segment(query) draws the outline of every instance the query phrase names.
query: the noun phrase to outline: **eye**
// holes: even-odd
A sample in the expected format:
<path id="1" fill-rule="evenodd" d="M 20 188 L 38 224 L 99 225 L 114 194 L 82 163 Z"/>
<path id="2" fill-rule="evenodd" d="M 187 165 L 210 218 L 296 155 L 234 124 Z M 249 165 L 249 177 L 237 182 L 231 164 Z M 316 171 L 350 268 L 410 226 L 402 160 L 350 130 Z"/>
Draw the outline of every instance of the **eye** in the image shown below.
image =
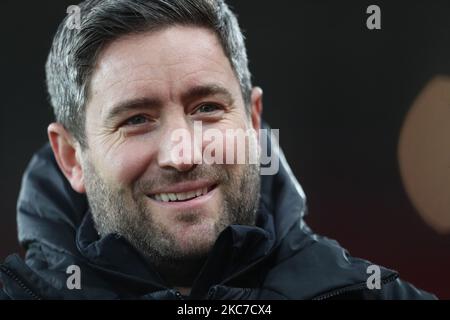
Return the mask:
<path id="1" fill-rule="evenodd" d="M 207 103 L 209 104 L 204 104 L 199 107 L 195 112 L 204 113 L 211 113 L 222 109 L 221 107 L 215 104 Z"/>
<path id="2" fill-rule="evenodd" d="M 143 124 L 148 122 L 148 119 L 143 115 L 137 115 L 135 116 L 134 116 L 125 121 L 125 123 L 123 124 L 127 125 L 134 126 Z"/>

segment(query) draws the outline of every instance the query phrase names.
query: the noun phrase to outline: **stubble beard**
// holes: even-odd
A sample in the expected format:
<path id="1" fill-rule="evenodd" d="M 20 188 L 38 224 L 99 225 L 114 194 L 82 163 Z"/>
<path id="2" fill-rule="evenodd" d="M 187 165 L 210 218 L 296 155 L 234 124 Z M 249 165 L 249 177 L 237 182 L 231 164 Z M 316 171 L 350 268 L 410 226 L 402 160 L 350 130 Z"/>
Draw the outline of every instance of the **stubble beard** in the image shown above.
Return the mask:
<path id="1" fill-rule="evenodd" d="M 91 161 L 83 161 L 83 166 L 86 191 L 94 223 L 99 235 L 103 237 L 109 234 L 120 235 L 125 239 L 159 271 L 163 278 L 173 285 L 188 286 L 192 283 L 221 232 L 230 225 L 254 225 L 260 197 L 260 182 L 259 165 L 248 164 L 232 166 L 220 165 L 200 165 L 188 172 L 178 172 L 148 181 L 137 182 L 132 189 L 118 188 L 106 182 L 98 173 Z M 223 203 L 219 217 L 209 232 L 203 234 L 199 233 L 187 248 L 178 243 L 176 237 L 163 225 L 157 222 L 140 191 L 149 189 L 153 186 L 176 182 L 199 179 L 206 178 L 219 182 L 223 196 Z M 195 223 L 198 215 L 193 211 L 183 215 L 184 223 Z"/>

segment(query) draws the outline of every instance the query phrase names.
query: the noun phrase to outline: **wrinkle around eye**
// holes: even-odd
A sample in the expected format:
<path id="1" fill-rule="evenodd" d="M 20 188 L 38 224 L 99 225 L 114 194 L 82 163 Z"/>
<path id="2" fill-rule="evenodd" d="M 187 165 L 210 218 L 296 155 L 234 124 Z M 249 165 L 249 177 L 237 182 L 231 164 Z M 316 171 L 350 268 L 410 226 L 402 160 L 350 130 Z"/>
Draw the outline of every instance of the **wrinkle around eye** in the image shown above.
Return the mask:
<path id="1" fill-rule="evenodd" d="M 125 142 L 125 136 L 119 129 L 118 131 L 112 132 L 105 132 L 96 137 L 99 144 L 100 143 L 105 148 L 104 152 L 108 153 L 113 149 L 118 147 Z"/>
<path id="2" fill-rule="evenodd" d="M 131 126 L 125 126 L 118 128 L 118 129 L 115 133 L 116 136 L 121 136 L 119 137 L 123 140 L 130 139 L 135 137 L 137 138 L 151 133 L 155 131 L 155 126 L 152 124 L 144 123 L 146 124 Z"/>
<path id="3" fill-rule="evenodd" d="M 137 134 L 146 133 L 155 129 L 155 126 L 157 122 L 156 120 L 144 114 L 139 114 L 129 117 L 116 126 L 114 131 L 120 132 L 126 136 L 131 135 Z M 134 122 L 137 118 L 136 124 Z"/>

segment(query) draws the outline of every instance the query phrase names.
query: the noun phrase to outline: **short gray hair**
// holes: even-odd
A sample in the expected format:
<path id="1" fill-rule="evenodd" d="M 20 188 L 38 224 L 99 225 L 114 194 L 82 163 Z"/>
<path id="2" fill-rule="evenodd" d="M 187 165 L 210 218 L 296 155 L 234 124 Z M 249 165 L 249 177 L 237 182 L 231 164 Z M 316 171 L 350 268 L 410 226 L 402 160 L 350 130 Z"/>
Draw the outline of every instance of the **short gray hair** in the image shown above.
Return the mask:
<path id="1" fill-rule="evenodd" d="M 175 25 L 191 25 L 208 28 L 215 32 L 232 67 L 240 85 L 247 112 L 249 113 L 252 87 L 244 38 L 235 16 L 223 0 L 87 0 L 79 4 L 81 16 L 80 29 L 73 29 L 66 27 L 68 16 L 60 25 L 56 33 L 46 64 L 46 79 L 48 91 L 56 119 L 60 123 L 72 134 L 82 147 L 87 147 L 87 141 L 85 135 L 85 107 L 89 94 L 88 90 L 96 60 L 104 46 L 119 37 L 128 34 L 162 29 Z"/>

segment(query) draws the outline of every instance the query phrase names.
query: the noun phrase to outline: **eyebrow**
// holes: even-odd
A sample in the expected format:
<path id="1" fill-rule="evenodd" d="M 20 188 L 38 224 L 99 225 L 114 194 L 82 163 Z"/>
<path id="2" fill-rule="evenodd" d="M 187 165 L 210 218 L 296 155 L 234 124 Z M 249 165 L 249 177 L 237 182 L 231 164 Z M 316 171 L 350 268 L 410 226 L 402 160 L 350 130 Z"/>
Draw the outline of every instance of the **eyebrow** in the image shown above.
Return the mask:
<path id="1" fill-rule="evenodd" d="M 234 99 L 232 94 L 225 87 L 215 84 L 208 85 L 204 85 L 196 86 L 188 90 L 186 93 L 182 94 L 182 98 L 183 102 L 189 102 L 210 96 L 222 96 L 222 97 L 228 105 L 234 104 Z"/>
<path id="2" fill-rule="evenodd" d="M 148 97 L 141 97 L 122 101 L 110 108 L 105 117 L 106 121 L 110 121 L 130 111 L 141 110 L 145 108 L 151 109 L 154 108 L 162 108 L 163 103 L 160 99 Z M 203 98 L 211 96 L 221 96 L 229 106 L 234 105 L 234 99 L 232 95 L 225 87 L 215 84 L 209 84 L 207 85 L 201 85 L 193 87 L 181 95 L 183 103 L 188 103 Z"/>
<path id="3" fill-rule="evenodd" d="M 141 97 L 139 98 L 134 98 L 120 102 L 113 106 L 107 113 L 106 118 L 105 116 L 106 121 L 110 121 L 121 116 L 121 115 L 131 111 L 140 110 L 144 108 L 159 108 L 162 106 L 162 102 L 158 99 L 146 97 Z"/>

